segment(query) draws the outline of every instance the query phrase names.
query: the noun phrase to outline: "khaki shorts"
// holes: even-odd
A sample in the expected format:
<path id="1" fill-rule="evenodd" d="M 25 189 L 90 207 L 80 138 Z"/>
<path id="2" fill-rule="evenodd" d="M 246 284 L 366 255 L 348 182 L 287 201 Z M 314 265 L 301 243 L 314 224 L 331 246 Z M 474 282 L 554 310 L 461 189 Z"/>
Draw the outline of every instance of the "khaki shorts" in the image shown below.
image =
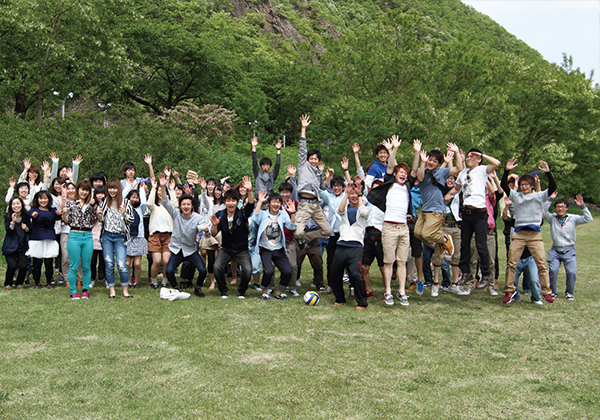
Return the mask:
<path id="1" fill-rule="evenodd" d="M 410 245 L 410 235 L 408 226 L 405 224 L 396 224 L 384 222 L 382 232 L 382 244 L 385 264 L 391 264 L 396 261 L 405 262 L 409 259 Z"/>
<path id="2" fill-rule="evenodd" d="M 161 232 L 157 232 L 149 236 L 148 243 L 148 251 L 152 253 L 157 253 L 170 252 L 168 246 L 170 242 L 171 232 L 167 232 L 165 233 Z"/>

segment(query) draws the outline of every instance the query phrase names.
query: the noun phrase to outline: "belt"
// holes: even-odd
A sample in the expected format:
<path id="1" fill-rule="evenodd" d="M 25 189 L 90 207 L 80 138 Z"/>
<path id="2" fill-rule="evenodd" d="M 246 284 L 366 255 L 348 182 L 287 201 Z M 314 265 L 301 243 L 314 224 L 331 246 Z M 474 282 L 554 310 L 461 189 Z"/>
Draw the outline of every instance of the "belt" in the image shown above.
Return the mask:
<path id="1" fill-rule="evenodd" d="M 319 201 L 318 200 L 317 198 L 307 198 L 300 196 L 298 201 L 301 202 L 315 203 Z"/>
<path id="2" fill-rule="evenodd" d="M 381 236 L 374 236 L 370 235 L 367 233 L 365 237 L 367 239 L 374 241 L 381 241 Z"/>
<path id="3" fill-rule="evenodd" d="M 77 227 L 71 227 L 71 230 L 75 231 L 90 232 L 91 232 L 92 229 L 91 228 Z"/>
<path id="4" fill-rule="evenodd" d="M 464 211 L 465 211 L 466 214 L 475 214 L 482 213 L 488 210 L 486 209 L 488 208 L 475 208 L 465 207 Z"/>

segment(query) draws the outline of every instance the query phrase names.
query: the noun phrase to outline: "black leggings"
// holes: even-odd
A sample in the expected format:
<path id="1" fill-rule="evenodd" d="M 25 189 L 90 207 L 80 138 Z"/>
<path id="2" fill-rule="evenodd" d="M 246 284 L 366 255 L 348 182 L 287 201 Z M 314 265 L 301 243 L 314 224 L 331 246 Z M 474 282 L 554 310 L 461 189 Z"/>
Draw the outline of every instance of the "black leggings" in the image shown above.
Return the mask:
<path id="1" fill-rule="evenodd" d="M 16 271 L 19 271 L 16 282 L 14 286 L 22 285 L 24 281 L 25 277 L 27 273 L 27 258 L 24 252 L 16 252 L 5 256 L 7 263 L 5 286 L 13 286 L 13 279 Z"/>
<path id="2" fill-rule="evenodd" d="M 40 285 L 41 272 L 42 262 L 43 262 L 45 269 L 46 283 L 50 285 L 53 277 L 53 258 L 32 258 L 33 266 L 33 277 L 36 285 Z"/>
<path id="3" fill-rule="evenodd" d="M 94 250 L 92 255 L 91 266 L 91 279 L 96 280 L 105 280 L 105 263 L 102 250 Z"/>

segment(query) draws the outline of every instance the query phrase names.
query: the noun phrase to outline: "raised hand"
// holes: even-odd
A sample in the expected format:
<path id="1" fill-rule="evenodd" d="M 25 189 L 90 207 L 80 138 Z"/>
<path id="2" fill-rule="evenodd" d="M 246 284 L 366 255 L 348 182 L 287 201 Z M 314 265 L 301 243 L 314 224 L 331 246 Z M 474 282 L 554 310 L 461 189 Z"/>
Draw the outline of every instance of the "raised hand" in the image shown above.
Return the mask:
<path id="1" fill-rule="evenodd" d="M 546 173 L 550 171 L 548 164 L 545 161 L 541 160 L 540 159 L 540 164 L 539 169 L 544 172 Z"/>
<path id="2" fill-rule="evenodd" d="M 60 158 L 55 154 L 57 153 L 52 152 L 49 156 L 51 160 L 57 160 Z"/>
<path id="3" fill-rule="evenodd" d="M 71 180 L 72 181 L 73 172 L 72 168 L 66 168 L 66 172 L 67 178 Z"/>
<path id="4" fill-rule="evenodd" d="M 215 214 L 213 214 L 210 219 L 213 226 L 217 226 L 219 224 L 220 220 Z"/>
<path id="5" fill-rule="evenodd" d="M 508 160 L 506 166 L 506 170 L 510 171 L 518 166 L 519 165 L 514 162 L 516 162 L 516 158 L 512 158 Z"/>
<path id="6" fill-rule="evenodd" d="M 392 135 L 391 140 L 392 146 L 397 149 L 401 144 L 402 140 L 397 137 L 399 136 L 395 135 Z"/>
<path id="7" fill-rule="evenodd" d="M 50 166 L 48 162 L 47 161 L 43 161 L 41 168 L 44 173 L 45 177 L 50 178 L 52 174 L 52 171 Z"/>
<path id="8" fill-rule="evenodd" d="M 287 168 L 288 173 L 292 176 L 295 176 L 296 172 L 296 167 L 292 165 L 288 165 Z"/>
<path id="9" fill-rule="evenodd" d="M 427 157 L 428 155 L 426 151 L 425 150 L 421 150 L 419 153 L 420 157 L 423 162 L 425 162 L 427 161 Z"/>
<path id="10" fill-rule="evenodd" d="M 317 166 L 320 171 L 323 172 L 325 167 L 324 163 L 320 161 Z"/>
<path id="11" fill-rule="evenodd" d="M 344 171 L 347 171 L 349 166 L 349 162 L 347 157 L 343 157 L 341 161 L 341 166 Z"/>
<path id="12" fill-rule="evenodd" d="M 206 190 L 207 187 L 207 183 L 204 178 L 199 178 L 198 181 L 198 185 L 200 185 L 202 189 L 202 190 Z"/>
<path id="13" fill-rule="evenodd" d="M 459 153 L 459 148 L 455 143 L 449 142 L 447 144 L 447 149 L 448 151 L 452 151 L 455 154 Z"/>
<path id="14" fill-rule="evenodd" d="M 147 165 L 151 165 L 152 163 L 152 156 L 150 154 L 146 154 L 144 157 L 144 161 Z"/>
<path id="15" fill-rule="evenodd" d="M 385 140 L 383 140 L 380 144 L 384 146 L 388 152 L 389 153 L 390 153 L 393 147 L 393 145 L 389 138 Z"/>
<path id="16" fill-rule="evenodd" d="M 256 136 L 251 139 L 251 145 L 254 149 L 258 144 L 258 140 Z"/>
<path id="17" fill-rule="evenodd" d="M 164 169 L 164 173 L 167 178 L 170 178 L 171 174 L 171 170 L 166 167 Z"/>
<path id="18" fill-rule="evenodd" d="M 76 156 L 73 160 L 74 163 L 78 163 L 78 164 L 82 162 L 83 158 L 81 155 L 76 155 Z"/>
<path id="19" fill-rule="evenodd" d="M 454 152 L 449 150 L 444 156 L 444 161 L 445 161 L 447 165 L 451 165 L 455 153 Z"/>
<path id="20" fill-rule="evenodd" d="M 31 165 L 30 159 L 29 158 L 25 158 L 23 161 L 24 168 L 27 172 L 30 169 Z"/>
<path id="21" fill-rule="evenodd" d="M 152 178 L 151 181 L 152 189 L 156 189 L 157 187 L 157 183 L 155 178 Z"/>
<path id="22" fill-rule="evenodd" d="M 184 184 L 183 188 L 184 194 L 191 195 L 192 195 L 192 189 L 189 184 Z"/>
<path id="23" fill-rule="evenodd" d="M 420 153 L 420 152 L 422 148 L 422 144 L 419 139 L 414 139 L 413 142 L 413 148 L 416 153 Z"/>
<path id="24" fill-rule="evenodd" d="M 335 172 L 333 168 L 328 168 L 327 171 L 326 176 L 332 177 L 333 176 Z"/>
<path id="25" fill-rule="evenodd" d="M 167 178 L 164 174 L 160 173 L 158 179 L 159 177 L 159 185 L 162 187 L 166 187 L 166 186 L 168 182 Z"/>
<path id="26" fill-rule="evenodd" d="M 252 190 L 252 182 L 249 176 L 243 176 L 242 179 L 242 183 L 243 187 L 248 191 L 249 194 Z"/>
<path id="27" fill-rule="evenodd" d="M 169 189 L 172 190 L 174 189 L 176 184 L 175 180 L 171 178 L 169 181 Z"/>
<path id="28" fill-rule="evenodd" d="M 549 196 L 553 199 L 555 199 L 556 198 L 558 194 L 558 190 L 556 190 Z"/>
<path id="29" fill-rule="evenodd" d="M 286 210 L 290 213 L 294 213 L 296 212 L 296 208 L 295 204 L 293 200 L 288 200 L 288 202 L 286 205 Z"/>
<path id="30" fill-rule="evenodd" d="M 230 178 L 230 175 L 229 175 L 225 177 L 220 179 L 220 184 L 224 184 L 224 182 Z"/>
<path id="31" fill-rule="evenodd" d="M 311 124 L 310 117 L 308 114 L 303 114 L 300 119 L 301 121 L 301 126 L 304 128 L 308 127 Z"/>
<path id="32" fill-rule="evenodd" d="M 275 146 L 277 150 L 281 150 L 281 149 L 283 145 L 283 143 L 281 139 L 280 139 L 276 142 Z"/>
<path id="33" fill-rule="evenodd" d="M 267 198 L 268 194 L 266 190 L 260 190 L 258 193 L 258 200 L 260 204 L 261 204 L 267 200 Z"/>
<path id="34" fill-rule="evenodd" d="M 14 189 L 16 185 L 16 181 L 15 181 L 14 177 L 11 177 L 9 180 L 9 184 L 10 188 L 13 188 Z"/>
<path id="35" fill-rule="evenodd" d="M 584 204 L 584 200 L 582 196 L 581 195 L 577 195 L 575 199 L 575 203 L 579 206 L 582 206 Z"/>
<path id="36" fill-rule="evenodd" d="M 355 142 L 352 146 L 353 153 L 356 154 L 360 151 L 360 147 L 359 143 L 357 143 Z"/>

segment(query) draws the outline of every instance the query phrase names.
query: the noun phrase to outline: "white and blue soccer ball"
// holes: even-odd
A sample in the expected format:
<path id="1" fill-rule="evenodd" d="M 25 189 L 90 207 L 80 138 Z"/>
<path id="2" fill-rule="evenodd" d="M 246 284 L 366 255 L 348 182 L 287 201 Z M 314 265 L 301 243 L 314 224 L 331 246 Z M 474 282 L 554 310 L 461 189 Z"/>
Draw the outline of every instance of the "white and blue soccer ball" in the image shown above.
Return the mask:
<path id="1" fill-rule="evenodd" d="M 306 305 L 311 306 L 317 306 L 320 300 L 320 297 L 318 293 L 313 291 L 310 291 L 305 293 L 304 297 L 304 301 Z"/>

